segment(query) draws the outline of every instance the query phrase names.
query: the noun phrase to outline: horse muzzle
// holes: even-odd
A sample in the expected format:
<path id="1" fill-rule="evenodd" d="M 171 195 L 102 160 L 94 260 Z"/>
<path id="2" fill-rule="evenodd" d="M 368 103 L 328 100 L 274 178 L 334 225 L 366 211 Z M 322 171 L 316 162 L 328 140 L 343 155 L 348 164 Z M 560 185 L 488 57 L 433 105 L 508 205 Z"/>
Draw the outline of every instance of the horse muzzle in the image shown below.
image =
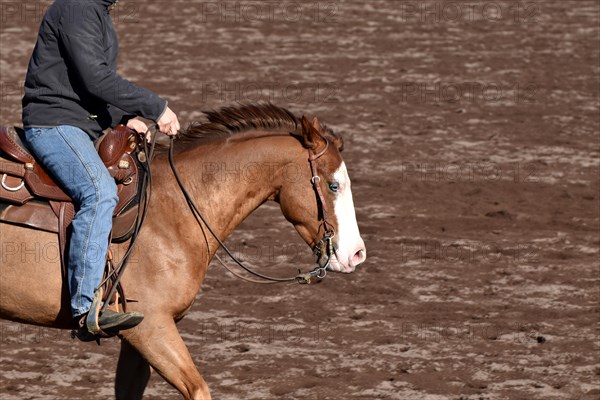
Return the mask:
<path id="1" fill-rule="evenodd" d="M 362 240 L 351 254 L 351 256 L 344 256 L 343 252 L 334 245 L 332 241 L 322 241 L 318 247 L 314 249 L 315 253 L 318 258 L 317 263 L 328 271 L 346 273 L 351 273 L 366 260 L 366 249 Z"/>

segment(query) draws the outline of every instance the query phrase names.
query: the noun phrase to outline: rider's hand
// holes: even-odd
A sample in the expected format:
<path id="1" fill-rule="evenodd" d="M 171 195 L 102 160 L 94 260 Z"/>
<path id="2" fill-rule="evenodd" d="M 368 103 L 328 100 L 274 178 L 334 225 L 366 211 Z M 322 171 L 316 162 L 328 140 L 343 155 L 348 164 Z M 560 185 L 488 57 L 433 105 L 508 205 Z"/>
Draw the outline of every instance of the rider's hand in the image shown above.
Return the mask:
<path id="1" fill-rule="evenodd" d="M 136 118 L 128 120 L 127 125 L 128 128 L 132 129 L 141 134 L 145 134 L 146 135 L 146 139 L 149 143 L 152 135 L 148 128 L 146 124 L 140 120 Z"/>
<path id="2" fill-rule="evenodd" d="M 127 121 L 127 127 L 134 130 L 139 133 L 145 133 L 149 130 L 145 123 L 140 120 L 136 118 Z"/>
<path id="3" fill-rule="evenodd" d="M 160 131 L 170 136 L 176 135 L 180 129 L 180 125 L 177 117 L 175 113 L 168 107 L 167 108 L 157 123 Z"/>

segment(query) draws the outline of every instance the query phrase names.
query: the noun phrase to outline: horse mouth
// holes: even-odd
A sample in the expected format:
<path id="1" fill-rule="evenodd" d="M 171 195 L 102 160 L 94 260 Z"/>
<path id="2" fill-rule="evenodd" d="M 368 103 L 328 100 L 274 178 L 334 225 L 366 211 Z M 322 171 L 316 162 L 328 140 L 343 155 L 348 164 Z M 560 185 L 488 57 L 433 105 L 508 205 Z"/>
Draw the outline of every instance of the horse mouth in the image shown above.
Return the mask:
<path id="1" fill-rule="evenodd" d="M 349 274 L 355 271 L 355 266 L 346 265 L 340 262 L 337 258 L 335 254 L 332 254 L 330 258 L 328 268 L 327 266 L 327 271 L 345 273 Z"/>
<path id="2" fill-rule="evenodd" d="M 346 263 L 341 262 L 338 258 L 339 253 L 338 249 L 334 244 L 332 252 L 328 253 L 318 248 L 313 249 L 313 251 L 317 256 L 317 265 L 321 266 L 325 266 L 326 271 L 332 272 L 347 273 L 345 274 L 353 273 L 358 265 L 362 264 L 364 260 L 364 249 L 360 250 L 362 255 L 362 260 L 355 264 L 353 261 L 355 260 L 350 260 Z"/>

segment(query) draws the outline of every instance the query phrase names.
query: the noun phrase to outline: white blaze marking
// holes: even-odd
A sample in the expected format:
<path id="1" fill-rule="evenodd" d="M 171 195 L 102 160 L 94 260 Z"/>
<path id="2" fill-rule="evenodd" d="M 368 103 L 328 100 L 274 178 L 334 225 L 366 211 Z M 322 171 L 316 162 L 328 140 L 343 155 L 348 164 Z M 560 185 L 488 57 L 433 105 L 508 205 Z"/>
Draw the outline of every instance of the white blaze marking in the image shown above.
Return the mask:
<path id="1" fill-rule="evenodd" d="M 351 184 L 344 161 L 333 175 L 335 181 L 339 182 L 340 188 L 334 202 L 334 209 L 338 224 L 337 237 L 337 252 L 338 260 L 332 259 L 332 266 L 334 270 L 347 272 L 351 272 L 354 269 L 349 266 L 350 262 L 356 251 L 364 246 L 357 223 L 351 190 Z"/>

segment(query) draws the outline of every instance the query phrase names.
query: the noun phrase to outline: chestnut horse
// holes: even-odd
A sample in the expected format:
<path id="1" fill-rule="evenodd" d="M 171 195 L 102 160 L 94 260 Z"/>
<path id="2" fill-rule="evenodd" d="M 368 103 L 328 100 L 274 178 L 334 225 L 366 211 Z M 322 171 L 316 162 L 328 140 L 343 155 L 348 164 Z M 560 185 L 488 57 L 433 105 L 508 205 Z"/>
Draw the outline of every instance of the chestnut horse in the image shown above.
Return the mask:
<path id="1" fill-rule="evenodd" d="M 268 104 L 238 106 L 207 113 L 208 122 L 198 123 L 181 132 L 175 141 L 174 158 L 180 177 L 208 223 L 223 241 L 253 211 L 268 200 L 278 202 L 285 218 L 291 222 L 303 240 L 313 249 L 323 238 L 322 212 L 316 191 L 311 182 L 312 174 L 308 159 L 309 151 L 322 154 L 315 162 L 323 200 L 330 211 L 328 219 L 336 233 L 332 241 L 334 250 L 328 270 L 349 273 L 366 259 L 366 250 L 357 225 L 348 174 L 341 156 L 343 140 L 315 119 L 298 118 L 285 109 Z M 175 325 L 190 310 L 205 276 L 208 265 L 220 245 L 209 235 L 203 237 L 202 228 L 193 217 L 169 167 L 167 151 L 158 151 L 152 163 L 154 191 L 145 223 L 137 240 L 137 261 L 128 266 L 122 280 L 128 297 L 137 301 L 128 304 L 128 309 L 142 312 L 146 318 L 134 329 L 121 332 L 121 349 L 116 376 L 116 397 L 120 399 L 141 399 L 152 369 L 156 371 L 187 399 L 211 399 L 208 388 L 196 367 Z M 3 252 L 0 273 L 0 317 L 14 321 L 42 326 L 67 329 L 71 327 L 68 290 L 62 279 L 60 261 L 18 252 Z M 1 224 L 2 240 L 25 249 L 57 247 L 57 235 L 13 225 Z M 252 172 L 258 180 L 230 173 L 234 170 Z M 123 254 L 125 246 L 112 244 L 114 254 Z"/>

